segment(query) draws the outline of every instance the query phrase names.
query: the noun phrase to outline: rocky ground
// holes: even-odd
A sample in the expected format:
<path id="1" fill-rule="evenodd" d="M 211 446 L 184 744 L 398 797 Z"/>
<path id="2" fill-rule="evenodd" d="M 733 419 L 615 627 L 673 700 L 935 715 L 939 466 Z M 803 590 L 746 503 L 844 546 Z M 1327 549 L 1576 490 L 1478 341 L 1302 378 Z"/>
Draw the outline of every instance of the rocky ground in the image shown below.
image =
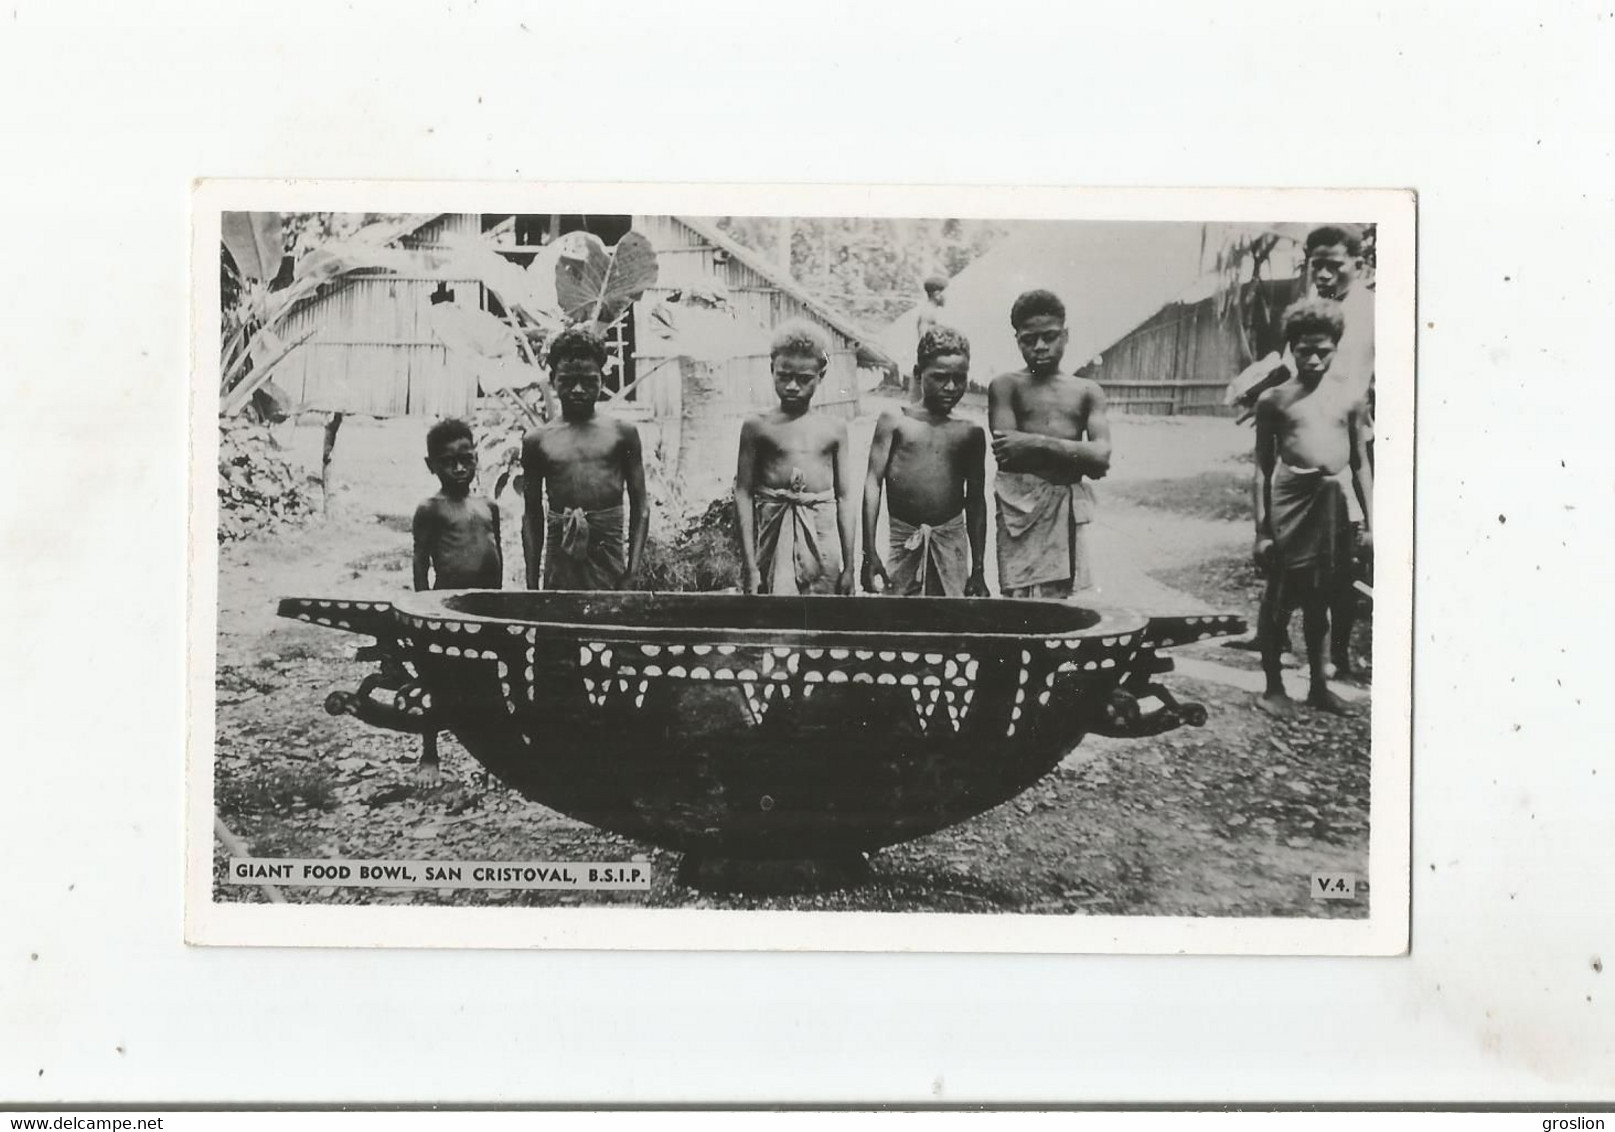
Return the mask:
<path id="1" fill-rule="evenodd" d="M 1210 723 L 1140 743 L 1089 737 L 1052 774 L 1016 799 L 955 828 L 876 854 L 870 884 L 838 893 L 776 898 L 714 897 L 683 887 L 674 880 L 675 857 L 563 817 L 490 781 L 449 735 L 441 741 L 444 781 L 426 789 L 412 775 L 419 741 L 323 713 L 327 692 L 354 686 L 364 670 L 350 659 L 360 638 L 274 617 L 275 600 L 284 594 L 384 598 L 408 588 L 408 515 L 433 485 L 420 462 L 420 422 L 348 421 L 338 444 L 329 512 L 306 527 L 242 539 L 221 548 L 217 685 L 216 810 L 255 855 L 480 860 L 650 860 L 656 881 L 645 894 L 286 888 L 291 902 L 540 905 L 612 902 L 661 907 L 1251 916 L 1363 916 L 1369 901 L 1313 901 L 1308 885 L 1313 872 L 1367 872 L 1369 697 L 1366 684 L 1338 685 L 1351 707 L 1344 719 L 1301 710 L 1292 721 L 1275 721 L 1250 706 L 1260 676 L 1254 655 L 1212 641 L 1183 650 L 1173 688 L 1210 709 Z M 1253 617 L 1259 583 L 1248 561 L 1249 432 L 1229 421 L 1120 419 L 1115 432 L 1119 460 L 1103 486 L 1095 537 L 1107 600 L 1163 611 L 1212 607 Z M 293 461 L 317 464 L 320 432 L 314 421 L 280 430 Z M 222 900 L 264 900 L 260 889 L 218 884 Z M 1371 639 L 1365 617 L 1356 638 L 1365 655 Z M 866 444 L 871 412 L 854 429 Z M 214 854 L 221 879 L 226 853 Z"/>

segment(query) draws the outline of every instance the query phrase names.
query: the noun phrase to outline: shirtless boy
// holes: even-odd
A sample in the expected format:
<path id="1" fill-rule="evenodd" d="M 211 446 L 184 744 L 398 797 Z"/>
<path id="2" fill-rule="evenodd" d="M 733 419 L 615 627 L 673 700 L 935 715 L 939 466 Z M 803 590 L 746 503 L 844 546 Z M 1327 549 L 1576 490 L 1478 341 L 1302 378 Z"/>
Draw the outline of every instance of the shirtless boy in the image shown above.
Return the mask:
<path id="1" fill-rule="evenodd" d="M 503 563 L 498 504 L 480 495 L 473 496 L 470 490 L 476 474 L 477 457 L 472 429 L 461 419 L 445 419 L 428 430 L 426 465 L 439 480 L 440 490 L 417 506 L 412 522 L 413 544 L 413 580 L 415 589 L 496 589 L 502 586 Z"/>
<path id="2" fill-rule="evenodd" d="M 434 425 L 428 432 L 426 465 L 439 480 L 441 490 L 417 506 L 412 523 L 413 545 L 413 583 L 416 591 L 431 589 L 502 589 L 503 561 L 498 504 L 470 491 L 478 465 L 473 433 L 466 421 L 447 418 Z M 416 773 L 423 782 L 435 783 L 441 774 L 435 731 L 423 733 L 423 753 Z"/>
<path id="3" fill-rule="evenodd" d="M 640 436 L 635 425 L 596 414 L 606 356 L 603 338 L 587 327 L 570 327 L 556 336 L 547 353 L 551 380 L 561 407 L 562 419 L 526 434 L 523 443 L 527 587 L 555 590 L 615 590 L 631 588 L 638 573 L 649 522 Z M 623 491 L 628 495 L 628 546 L 625 560 Z"/>
<path id="4" fill-rule="evenodd" d="M 770 362 L 779 408 L 745 420 L 740 435 L 735 492 L 745 591 L 752 594 L 852 593 L 855 529 L 852 456 L 845 425 L 837 419 L 809 412 L 811 401 L 828 367 L 828 350 L 824 335 L 809 323 L 783 326 L 772 340 Z"/>
<path id="5" fill-rule="evenodd" d="M 999 584 L 1004 597 L 1066 597 L 1093 584 L 1085 530 L 1094 510 L 1090 480 L 1106 475 L 1112 452 L 1104 392 L 1096 382 L 1061 372 L 1060 366 L 1068 340 L 1063 302 L 1045 289 L 1023 293 L 1012 306 L 1010 320 L 1026 368 L 996 377 L 989 386 L 989 422 L 998 470 L 995 482 Z"/>
<path id="6" fill-rule="evenodd" d="M 1305 240 L 1304 296 L 1338 300 L 1345 328 L 1328 371 L 1328 380 L 1346 385 L 1349 398 L 1366 401 L 1367 454 L 1371 465 L 1374 453 L 1373 429 L 1375 320 L 1373 291 L 1357 283 L 1363 267 L 1363 241 L 1355 226 L 1325 225 L 1311 229 Z M 1357 614 L 1358 597 L 1350 570 L 1340 576 L 1341 585 L 1331 603 L 1331 658 L 1337 677 L 1344 679 L 1360 675 L 1350 656 L 1349 644 Z M 1235 402 L 1244 412 L 1241 421 L 1254 414 L 1255 403 L 1262 394 L 1294 377 L 1293 358 L 1239 393 Z M 1362 515 L 1354 497 L 1347 497 L 1354 527 L 1361 528 Z"/>
<path id="7" fill-rule="evenodd" d="M 965 390 L 969 365 L 969 340 L 951 328 L 933 327 L 919 340 L 914 378 L 922 393 L 922 404 L 882 413 L 875 427 L 864 490 L 863 513 L 864 554 L 861 579 L 864 590 L 877 593 L 877 578 L 885 591 L 900 595 L 987 596 L 983 575 L 986 516 L 984 495 L 986 442 L 983 428 L 950 416 Z M 882 487 L 888 488 L 889 539 L 886 560 L 875 551 Z"/>
<path id="8" fill-rule="evenodd" d="M 1352 563 L 1354 550 L 1347 492 L 1354 493 L 1364 518 L 1363 547 L 1372 547 L 1372 472 L 1367 456 L 1366 404 L 1346 383 L 1327 379 L 1344 329 L 1340 303 L 1312 297 L 1295 304 L 1285 313 L 1285 337 L 1295 362 L 1296 376 L 1262 395 L 1256 405 L 1255 561 L 1267 578 L 1258 625 L 1266 687 L 1257 706 L 1280 717 L 1294 711 L 1282 683 L 1280 658 L 1289 612 L 1301 608 L 1311 683 L 1307 703 L 1324 710 L 1341 714 L 1345 705 L 1327 686 L 1326 658 L 1330 605 Z"/>

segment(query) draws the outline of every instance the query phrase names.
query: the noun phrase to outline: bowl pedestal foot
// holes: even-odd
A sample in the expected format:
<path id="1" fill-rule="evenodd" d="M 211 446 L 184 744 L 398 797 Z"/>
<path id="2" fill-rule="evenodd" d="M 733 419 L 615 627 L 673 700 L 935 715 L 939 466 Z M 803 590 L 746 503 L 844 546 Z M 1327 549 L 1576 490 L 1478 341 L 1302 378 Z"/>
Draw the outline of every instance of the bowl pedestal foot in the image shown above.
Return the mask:
<path id="1" fill-rule="evenodd" d="M 764 895 L 782 895 L 829 891 L 857 886 L 867 881 L 871 871 L 867 856 L 861 852 L 852 851 L 811 858 L 777 859 L 731 858 L 688 853 L 683 856 L 677 874 L 678 883 L 707 892 Z"/>

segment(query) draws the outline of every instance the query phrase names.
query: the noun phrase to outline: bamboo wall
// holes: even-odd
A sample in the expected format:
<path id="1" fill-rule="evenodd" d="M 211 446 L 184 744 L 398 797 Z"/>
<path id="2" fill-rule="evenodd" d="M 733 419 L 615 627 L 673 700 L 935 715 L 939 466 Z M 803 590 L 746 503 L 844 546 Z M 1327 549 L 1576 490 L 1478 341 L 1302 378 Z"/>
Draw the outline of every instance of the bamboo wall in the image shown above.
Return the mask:
<path id="1" fill-rule="evenodd" d="M 1102 364 L 1083 374 L 1095 378 L 1105 390 L 1111 411 L 1165 415 L 1232 415 L 1236 410 L 1223 404 L 1227 384 L 1244 368 L 1235 329 L 1219 309 L 1219 298 L 1212 296 L 1194 303 L 1172 303 L 1102 353 Z M 1295 287 L 1293 279 L 1262 283 L 1269 306 L 1280 310 Z M 1251 343 L 1258 357 L 1274 348 L 1269 327 L 1259 327 L 1258 341 Z"/>
<path id="2" fill-rule="evenodd" d="M 432 418 L 469 414 L 476 397 L 476 375 L 433 337 L 428 320 L 431 294 L 440 280 L 420 276 L 360 275 L 290 315 L 285 337 L 297 337 L 313 327 L 315 335 L 289 355 L 275 375 L 275 382 L 304 408 L 388 417 L 409 415 Z M 450 286 L 477 287 L 475 280 L 451 281 Z"/>
<path id="3" fill-rule="evenodd" d="M 469 414 L 476 397 L 476 374 L 434 339 L 429 322 L 430 295 L 442 280 L 420 276 L 378 274 L 356 277 L 307 304 L 287 319 L 286 338 L 316 330 L 312 338 L 285 359 L 275 380 L 298 403 L 307 409 L 384 416 L 440 416 Z M 658 420 L 681 421 L 686 415 L 684 383 L 677 360 L 657 354 L 656 338 L 645 328 L 650 308 L 673 291 L 700 283 L 723 285 L 741 320 L 771 329 L 792 318 L 820 324 L 832 343 L 830 365 L 816 401 L 818 409 L 849 419 L 858 413 L 856 345 L 809 306 L 734 257 L 721 264 L 701 235 L 671 216 L 635 216 L 634 227 L 650 239 L 659 256 L 660 282 L 634 306 L 636 397 Z M 713 368 L 696 396 L 703 411 L 735 420 L 775 404 L 767 355 L 733 358 Z M 444 214 L 399 241 L 404 247 L 421 251 L 423 269 L 435 252 L 457 241 L 481 236 L 481 214 Z M 454 289 L 478 288 L 476 280 L 446 280 Z"/>

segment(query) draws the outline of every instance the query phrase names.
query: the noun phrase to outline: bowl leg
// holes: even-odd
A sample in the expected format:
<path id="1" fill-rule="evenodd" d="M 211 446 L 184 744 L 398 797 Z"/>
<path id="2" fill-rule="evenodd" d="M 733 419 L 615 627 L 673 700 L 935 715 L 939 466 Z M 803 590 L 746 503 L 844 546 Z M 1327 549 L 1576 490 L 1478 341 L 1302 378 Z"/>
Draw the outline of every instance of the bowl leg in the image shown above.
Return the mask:
<path id="1" fill-rule="evenodd" d="M 829 891 L 861 885 L 870 878 L 869 860 L 865 854 L 856 851 L 813 858 L 777 859 L 734 858 L 685 854 L 679 865 L 677 879 L 681 884 L 707 892 L 764 895 L 784 895 Z"/>

